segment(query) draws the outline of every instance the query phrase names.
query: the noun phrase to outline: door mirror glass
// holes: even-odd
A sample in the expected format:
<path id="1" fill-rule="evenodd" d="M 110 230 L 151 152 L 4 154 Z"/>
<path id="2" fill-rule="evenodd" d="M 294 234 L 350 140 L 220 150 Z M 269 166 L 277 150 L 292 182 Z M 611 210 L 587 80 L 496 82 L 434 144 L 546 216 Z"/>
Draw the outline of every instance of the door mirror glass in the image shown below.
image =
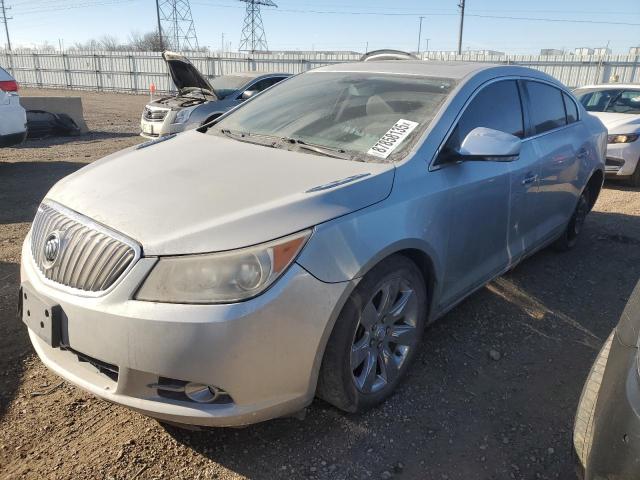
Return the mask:
<path id="1" fill-rule="evenodd" d="M 241 98 L 242 100 L 246 100 L 250 98 L 256 94 L 256 91 L 254 90 L 247 90 L 242 93 Z"/>
<path id="2" fill-rule="evenodd" d="M 484 127 L 477 127 L 471 131 L 464 139 L 458 152 L 462 160 L 510 161 L 514 160 L 518 157 L 521 147 L 521 139 L 508 133 Z"/>

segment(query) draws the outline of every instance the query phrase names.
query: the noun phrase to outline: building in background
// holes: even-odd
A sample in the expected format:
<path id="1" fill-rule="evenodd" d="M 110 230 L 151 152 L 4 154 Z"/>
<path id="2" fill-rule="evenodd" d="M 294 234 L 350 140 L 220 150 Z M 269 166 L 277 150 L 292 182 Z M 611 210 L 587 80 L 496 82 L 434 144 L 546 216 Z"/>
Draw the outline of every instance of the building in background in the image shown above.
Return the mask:
<path id="1" fill-rule="evenodd" d="M 593 48 L 585 47 L 579 47 L 581 48 L 576 48 L 574 51 L 575 55 L 584 56 L 588 55 L 592 55 L 594 54 L 594 50 Z"/>
<path id="2" fill-rule="evenodd" d="M 549 48 L 551 49 L 541 49 L 540 51 L 540 55 L 545 56 L 560 56 L 565 55 L 565 50 L 559 49 L 555 49 Z"/>

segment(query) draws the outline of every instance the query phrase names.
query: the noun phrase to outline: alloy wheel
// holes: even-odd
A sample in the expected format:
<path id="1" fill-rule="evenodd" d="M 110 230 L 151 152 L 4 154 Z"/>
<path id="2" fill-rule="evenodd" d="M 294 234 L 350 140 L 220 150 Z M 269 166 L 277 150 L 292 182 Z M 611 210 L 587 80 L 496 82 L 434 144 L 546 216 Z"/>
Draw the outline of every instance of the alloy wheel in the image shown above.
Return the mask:
<path id="1" fill-rule="evenodd" d="M 374 393 L 380 391 L 396 379 L 410 352 L 416 345 L 419 335 L 417 328 L 418 306 L 415 289 L 406 278 L 396 276 L 383 280 L 361 311 L 351 348 L 350 365 L 355 386 L 362 393 Z"/>

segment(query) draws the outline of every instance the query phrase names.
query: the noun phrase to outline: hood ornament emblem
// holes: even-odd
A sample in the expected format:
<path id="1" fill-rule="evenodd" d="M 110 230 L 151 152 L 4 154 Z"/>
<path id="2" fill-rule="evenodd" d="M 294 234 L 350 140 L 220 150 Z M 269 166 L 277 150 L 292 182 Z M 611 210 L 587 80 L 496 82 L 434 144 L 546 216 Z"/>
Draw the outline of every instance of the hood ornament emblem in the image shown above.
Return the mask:
<path id="1" fill-rule="evenodd" d="M 44 268 L 48 269 L 52 268 L 60 256 L 60 253 L 62 249 L 62 236 L 60 231 L 54 231 L 47 236 L 44 243 L 43 248 L 43 252 L 44 260 L 43 264 Z"/>

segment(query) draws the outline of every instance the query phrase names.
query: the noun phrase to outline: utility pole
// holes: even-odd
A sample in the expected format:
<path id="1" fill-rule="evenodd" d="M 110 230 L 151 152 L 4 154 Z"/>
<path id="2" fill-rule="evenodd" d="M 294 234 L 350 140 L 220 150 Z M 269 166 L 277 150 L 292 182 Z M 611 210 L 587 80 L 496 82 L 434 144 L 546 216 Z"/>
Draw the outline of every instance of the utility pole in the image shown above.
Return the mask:
<path id="1" fill-rule="evenodd" d="M 425 18 L 424 16 L 420 16 L 419 19 L 419 27 L 418 44 L 417 53 L 420 54 L 421 42 L 421 36 L 423 19 Z"/>
<path id="2" fill-rule="evenodd" d="M 221 57 L 223 54 L 225 49 L 224 38 L 224 32 L 222 32 L 221 37 Z"/>
<path id="3" fill-rule="evenodd" d="M 2 19 L 4 23 L 6 35 L 7 45 L 8 52 L 12 50 L 9 33 L 8 26 L 8 20 L 12 18 L 11 17 L 7 17 L 6 14 L 6 10 L 11 8 L 9 7 L 5 7 L 5 0 L 0 0 L 1 11 L 2 15 Z"/>
<path id="4" fill-rule="evenodd" d="M 458 6 L 460 9 L 460 24 L 459 28 L 458 49 L 458 55 L 462 55 L 462 46 L 463 30 L 464 20 L 465 4 L 465 0 L 460 0 L 460 2 Z"/>
<path id="5" fill-rule="evenodd" d="M 160 9 L 158 0 L 156 0 L 157 23 L 158 29 L 159 41 L 160 51 L 164 51 L 163 38 L 161 25 L 160 14 Z"/>
<path id="6" fill-rule="evenodd" d="M 426 40 L 426 52 L 430 51 L 429 50 L 429 42 L 431 39 L 429 38 L 424 39 Z"/>

